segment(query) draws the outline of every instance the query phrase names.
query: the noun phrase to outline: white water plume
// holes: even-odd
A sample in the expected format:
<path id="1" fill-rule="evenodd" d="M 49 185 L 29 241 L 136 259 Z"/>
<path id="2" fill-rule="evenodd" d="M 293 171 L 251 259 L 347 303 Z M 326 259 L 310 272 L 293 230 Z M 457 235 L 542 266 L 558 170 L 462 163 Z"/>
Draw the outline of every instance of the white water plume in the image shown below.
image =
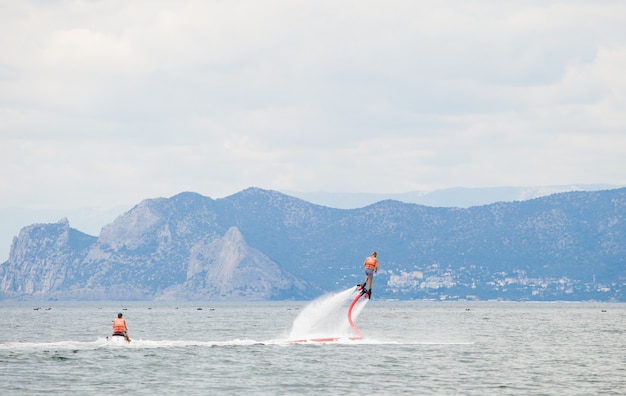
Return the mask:
<path id="1" fill-rule="evenodd" d="M 356 297 L 355 292 L 355 287 L 337 293 L 325 295 L 313 301 L 305 307 L 294 321 L 290 332 L 289 339 L 302 339 L 324 337 L 336 337 L 340 338 L 352 335 L 347 315 L 348 303 Z M 353 321 L 362 310 L 367 301 L 361 304 L 357 304 L 353 312 L 352 317 Z"/>

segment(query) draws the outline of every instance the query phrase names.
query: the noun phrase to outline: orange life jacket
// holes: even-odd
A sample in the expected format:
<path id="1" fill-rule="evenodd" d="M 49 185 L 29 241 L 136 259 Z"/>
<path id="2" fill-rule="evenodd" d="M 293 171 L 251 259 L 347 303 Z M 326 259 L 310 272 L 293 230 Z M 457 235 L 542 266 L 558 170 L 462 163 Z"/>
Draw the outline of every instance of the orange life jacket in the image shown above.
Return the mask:
<path id="1" fill-rule="evenodd" d="M 113 327 L 113 331 L 116 333 L 123 333 L 125 330 L 126 332 L 126 327 L 125 320 L 121 318 L 118 318 L 114 320 Z"/>
<path id="2" fill-rule="evenodd" d="M 373 257 L 369 256 L 365 261 L 365 268 L 370 269 L 376 269 L 377 261 L 377 259 Z"/>

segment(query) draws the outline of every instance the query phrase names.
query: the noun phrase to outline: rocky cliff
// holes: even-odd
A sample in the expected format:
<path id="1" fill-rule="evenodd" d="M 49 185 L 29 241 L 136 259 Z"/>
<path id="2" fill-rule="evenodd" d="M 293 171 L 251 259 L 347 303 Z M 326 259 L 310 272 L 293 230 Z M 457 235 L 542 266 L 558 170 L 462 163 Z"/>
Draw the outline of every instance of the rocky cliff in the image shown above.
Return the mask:
<path id="1" fill-rule="evenodd" d="M 304 298 L 308 296 L 306 283 L 285 271 L 261 252 L 248 246 L 243 236 L 236 227 L 230 227 L 222 236 L 210 222 L 210 218 L 198 218 L 203 209 L 196 208 L 190 212 L 185 206 L 185 197 L 203 200 L 201 196 L 184 194 L 171 200 L 162 199 L 146 200 L 105 227 L 98 238 L 86 235 L 70 227 L 66 218 L 54 224 L 37 224 L 23 228 L 13 243 L 9 260 L 0 266 L 0 297 L 7 298 L 114 300 L 182 299 L 187 300 L 259 300 Z"/>

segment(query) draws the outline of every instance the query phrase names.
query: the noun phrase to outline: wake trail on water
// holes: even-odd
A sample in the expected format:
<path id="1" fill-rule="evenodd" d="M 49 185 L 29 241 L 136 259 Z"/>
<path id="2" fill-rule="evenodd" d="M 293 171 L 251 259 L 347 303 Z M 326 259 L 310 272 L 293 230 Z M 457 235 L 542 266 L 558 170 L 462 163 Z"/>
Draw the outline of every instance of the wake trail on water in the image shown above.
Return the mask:
<path id="1" fill-rule="evenodd" d="M 131 343 L 121 342 L 112 342 L 105 338 L 100 338 L 94 341 L 69 341 L 47 342 L 12 342 L 0 344 L 0 351 L 5 350 L 13 352 L 46 351 L 57 351 L 70 350 L 74 351 L 83 350 L 94 350 L 107 348 L 116 349 L 122 349 L 126 348 L 135 349 L 178 348 L 189 347 L 239 346 L 263 345 L 268 344 L 267 341 L 261 341 L 246 339 L 238 339 L 222 341 L 204 341 L 182 340 L 138 340 L 134 339 Z M 269 343 L 278 343 L 271 340 Z"/>
<path id="2" fill-rule="evenodd" d="M 222 341 L 163 340 L 133 340 L 130 344 L 110 343 L 105 337 L 94 341 L 65 341 L 42 343 L 15 342 L 0 344 L 0 352 L 5 351 L 15 354 L 22 354 L 56 352 L 69 352 L 103 350 L 133 350 L 191 348 L 200 347 L 204 348 L 227 347 L 256 347 L 277 346 L 281 347 L 303 345 L 283 339 L 266 340 L 262 341 L 249 339 L 237 339 Z M 412 342 L 386 341 L 373 339 L 351 340 L 346 337 L 331 343 L 348 345 L 352 344 L 395 345 L 472 345 L 472 342 Z M 330 343 L 317 343 L 313 342 L 308 345 L 327 345 Z"/>

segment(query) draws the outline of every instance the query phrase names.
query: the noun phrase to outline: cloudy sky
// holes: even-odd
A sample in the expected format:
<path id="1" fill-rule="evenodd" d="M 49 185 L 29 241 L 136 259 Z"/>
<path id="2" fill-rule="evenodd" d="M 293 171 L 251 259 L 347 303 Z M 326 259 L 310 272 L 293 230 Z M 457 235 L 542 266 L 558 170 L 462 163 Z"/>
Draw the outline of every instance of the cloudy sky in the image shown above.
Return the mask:
<path id="1" fill-rule="evenodd" d="M 0 208 L 63 208 L 132 205 L 145 199 L 192 191 L 217 199 L 252 186 L 273 190 L 389 193 L 457 187 L 527 186 L 577 184 L 626 184 L 626 1 L 391 1 L 273 1 L 269 0 L 163 1 L 148 0 L 0 1 Z"/>

